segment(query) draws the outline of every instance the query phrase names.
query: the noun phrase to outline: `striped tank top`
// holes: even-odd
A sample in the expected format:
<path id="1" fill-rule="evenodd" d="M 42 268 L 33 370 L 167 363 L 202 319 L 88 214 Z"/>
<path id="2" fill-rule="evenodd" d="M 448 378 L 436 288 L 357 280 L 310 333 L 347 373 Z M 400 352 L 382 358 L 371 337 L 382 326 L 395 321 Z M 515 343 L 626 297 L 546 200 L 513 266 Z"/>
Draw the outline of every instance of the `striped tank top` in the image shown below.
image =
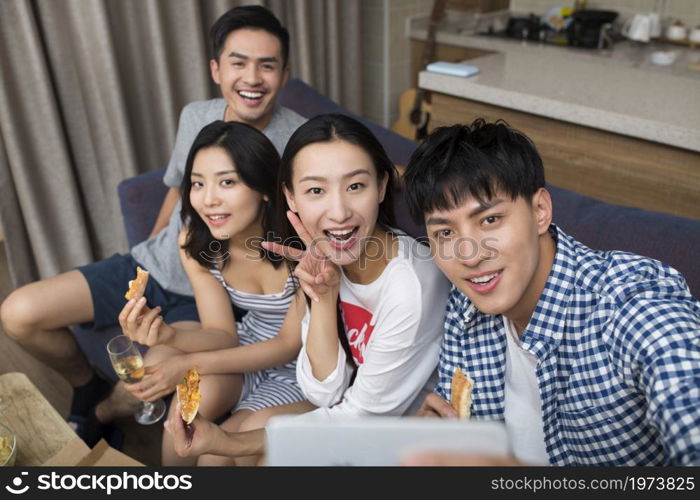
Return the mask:
<path id="1" fill-rule="evenodd" d="M 281 292 L 270 294 L 254 294 L 240 291 L 230 287 L 219 270 L 211 269 L 210 271 L 226 289 L 233 304 L 248 311 L 241 320 L 236 322 L 240 345 L 247 345 L 274 338 L 278 333 L 282 325 L 288 309 L 294 297 L 296 290 L 294 277 L 290 274 Z M 291 378 L 296 383 L 296 360 L 282 367 L 276 367 L 265 371 L 271 379 L 286 379 Z"/>

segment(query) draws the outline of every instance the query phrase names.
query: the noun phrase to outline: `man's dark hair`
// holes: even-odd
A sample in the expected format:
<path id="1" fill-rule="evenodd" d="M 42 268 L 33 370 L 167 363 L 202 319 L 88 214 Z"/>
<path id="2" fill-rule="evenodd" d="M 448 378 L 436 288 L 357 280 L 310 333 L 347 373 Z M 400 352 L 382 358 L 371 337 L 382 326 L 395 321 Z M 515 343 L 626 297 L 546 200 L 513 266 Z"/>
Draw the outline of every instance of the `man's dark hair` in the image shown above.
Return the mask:
<path id="1" fill-rule="evenodd" d="M 404 177 L 405 198 L 410 214 L 416 222 L 422 223 L 425 214 L 438 210 L 448 210 L 459 206 L 469 195 L 482 202 L 494 197 L 499 190 L 514 199 L 520 196 L 529 199 L 541 188 L 545 186 L 544 170 L 541 159 L 532 141 L 522 133 L 512 128 L 501 119 L 491 124 L 480 118 L 469 125 L 460 124 L 436 128 L 414 152 L 409 160 Z"/>
<path id="2" fill-rule="evenodd" d="M 189 152 L 180 189 L 182 203 L 181 216 L 183 223 L 188 229 L 185 243 L 182 247 L 186 253 L 207 269 L 223 268 L 231 261 L 225 257 L 230 242 L 216 239 L 200 216 L 191 204 L 190 197 L 192 186 L 191 176 L 195 157 L 201 149 L 216 147 L 223 149 L 229 156 L 242 182 L 251 189 L 267 197 L 268 201 L 262 201 L 262 226 L 264 237 L 273 237 L 274 228 L 277 224 L 273 201 L 276 195 L 276 179 L 280 158 L 273 144 L 262 132 L 247 124 L 240 122 L 226 122 L 219 120 L 207 125 L 199 132 Z M 282 261 L 261 248 L 260 256 L 273 264 L 276 269 Z"/>
<path id="3" fill-rule="evenodd" d="M 226 12 L 215 22 L 210 31 L 210 38 L 212 46 L 212 58 L 218 61 L 225 45 L 226 39 L 231 32 L 244 28 L 265 30 L 279 39 L 281 47 L 283 68 L 287 66 L 289 53 L 289 32 L 269 10 L 261 6 L 251 5 L 235 7 Z"/>

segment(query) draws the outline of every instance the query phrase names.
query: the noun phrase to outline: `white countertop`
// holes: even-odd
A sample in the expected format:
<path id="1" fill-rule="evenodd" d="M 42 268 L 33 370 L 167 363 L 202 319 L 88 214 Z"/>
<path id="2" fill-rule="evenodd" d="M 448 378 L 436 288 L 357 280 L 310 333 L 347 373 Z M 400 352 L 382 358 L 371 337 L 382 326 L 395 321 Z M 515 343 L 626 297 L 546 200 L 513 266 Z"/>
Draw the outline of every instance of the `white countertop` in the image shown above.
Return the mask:
<path id="1" fill-rule="evenodd" d="M 688 70 L 688 65 L 700 57 L 700 49 L 670 47 L 680 55 L 674 65 L 665 67 L 652 65 L 648 57 L 652 48 L 619 41 L 610 51 L 593 51 L 486 37 L 444 33 L 438 33 L 438 42 L 496 51 L 498 53 L 464 61 L 480 68 L 480 74 L 469 78 L 456 77 L 422 71 L 419 77 L 419 86 L 429 90 L 652 141 L 700 152 L 700 72 Z"/>

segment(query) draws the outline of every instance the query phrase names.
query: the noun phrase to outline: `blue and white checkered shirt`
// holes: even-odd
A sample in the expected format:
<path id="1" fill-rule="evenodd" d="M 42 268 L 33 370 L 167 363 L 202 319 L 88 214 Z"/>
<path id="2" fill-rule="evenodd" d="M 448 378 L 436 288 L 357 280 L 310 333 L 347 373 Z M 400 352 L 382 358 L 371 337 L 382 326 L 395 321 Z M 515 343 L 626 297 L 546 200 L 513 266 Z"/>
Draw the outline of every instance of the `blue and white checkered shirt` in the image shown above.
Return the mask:
<path id="1" fill-rule="evenodd" d="M 546 285 L 530 321 L 520 338 L 522 346 L 536 356 L 546 450 L 552 465 L 614 465 L 697 464 L 700 459 L 700 304 L 691 295 L 684 279 L 677 271 L 658 261 L 628 253 L 593 251 L 552 225 L 550 231 L 557 244 L 555 260 Z M 449 401 L 451 376 L 458 365 L 474 381 L 472 418 L 482 420 L 504 420 L 504 402 L 506 355 L 506 334 L 502 317 L 483 314 L 454 286 L 447 305 L 444 339 L 440 358 L 437 394 Z"/>

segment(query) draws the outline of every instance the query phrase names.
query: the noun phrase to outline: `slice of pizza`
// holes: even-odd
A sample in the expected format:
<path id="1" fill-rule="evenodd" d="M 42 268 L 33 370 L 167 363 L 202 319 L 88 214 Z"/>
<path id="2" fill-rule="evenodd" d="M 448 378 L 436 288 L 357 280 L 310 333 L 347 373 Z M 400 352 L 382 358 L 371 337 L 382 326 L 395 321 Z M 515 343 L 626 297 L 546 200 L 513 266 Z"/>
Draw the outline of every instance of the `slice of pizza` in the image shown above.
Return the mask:
<path id="1" fill-rule="evenodd" d="M 137 277 L 133 280 L 129 281 L 129 287 L 124 297 L 128 300 L 140 298 L 144 294 L 149 277 L 149 272 L 144 270 L 137 266 Z"/>
<path id="2" fill-rule="evenodd" d="M 458 413 L 459 419 L 469 419 L 471 412 L 473 381 L 463 373 L 459 366 L 454 372 L 451 383 L 451 404 Z"/>
<path id="3" fill-rule="evenodd" d="M 194 419 L 197 413 L 200 404 L 201 396 L 199 386 L 200 382 L 200 378 L 196 367 L 192 367 L 185 375 L 182 383 L 177 385 L 177 396 L 180 407 L 181 416 L 184 422 L 189 425 Z"/>

